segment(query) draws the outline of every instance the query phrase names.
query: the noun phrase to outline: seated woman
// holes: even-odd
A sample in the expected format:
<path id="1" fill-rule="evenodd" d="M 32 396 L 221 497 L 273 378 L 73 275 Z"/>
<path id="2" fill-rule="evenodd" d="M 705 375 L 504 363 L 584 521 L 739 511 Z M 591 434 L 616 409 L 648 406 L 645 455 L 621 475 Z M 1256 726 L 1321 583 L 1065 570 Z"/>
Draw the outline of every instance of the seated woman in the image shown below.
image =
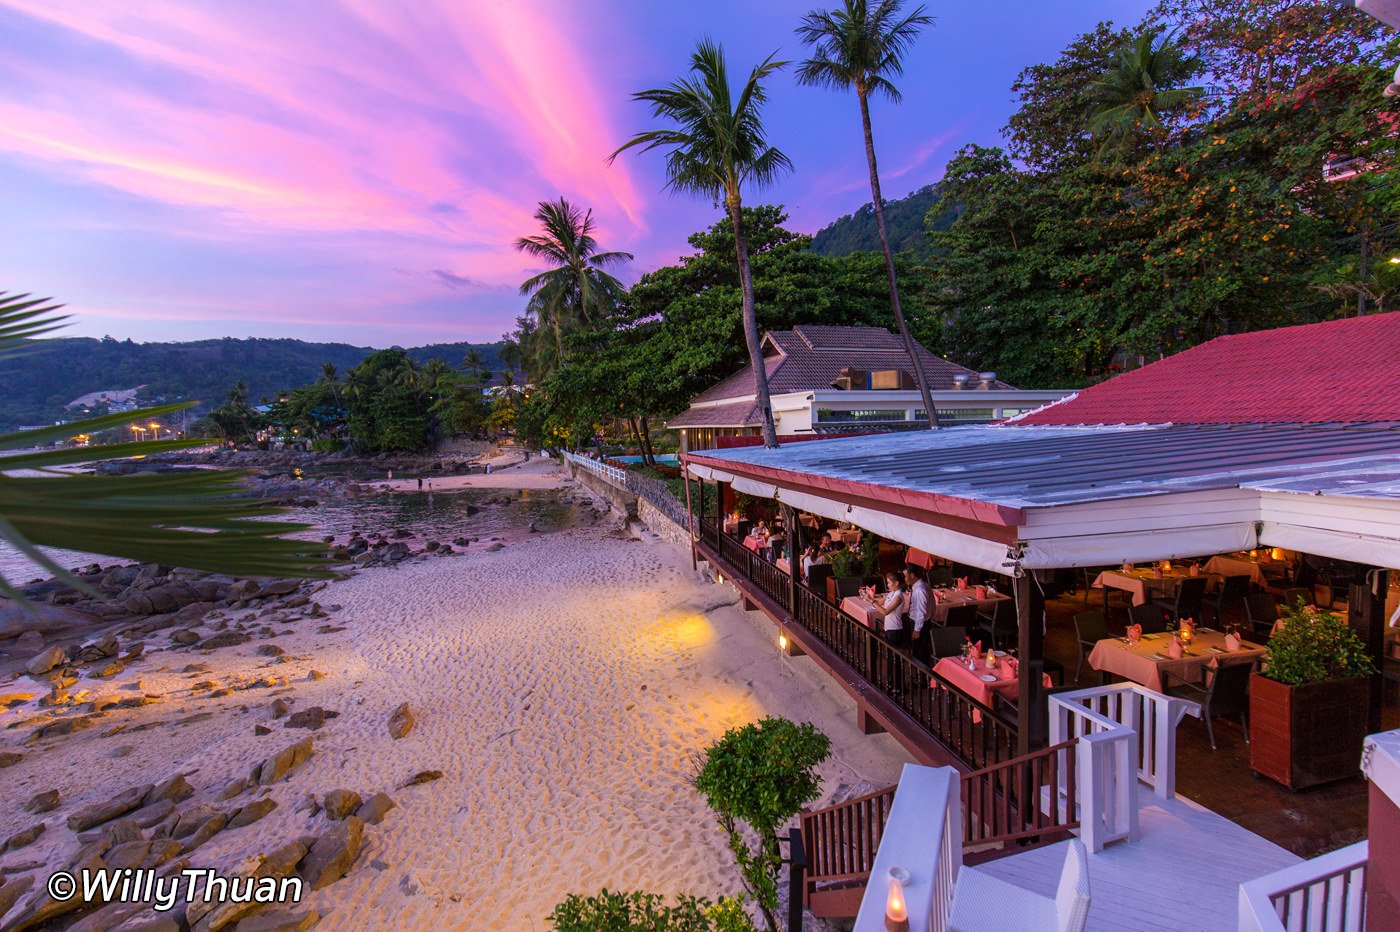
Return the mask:
<path id="1" fill-rule="evenodd" d="M 826 555 L 820 551 L 818 545 L 812 544 L 807 547 L 803 552 L 801 562 L 801 571 L 803 580 L 809 580 L 811 567 L 815 565 L 821 565 L 827 563 Z"/>

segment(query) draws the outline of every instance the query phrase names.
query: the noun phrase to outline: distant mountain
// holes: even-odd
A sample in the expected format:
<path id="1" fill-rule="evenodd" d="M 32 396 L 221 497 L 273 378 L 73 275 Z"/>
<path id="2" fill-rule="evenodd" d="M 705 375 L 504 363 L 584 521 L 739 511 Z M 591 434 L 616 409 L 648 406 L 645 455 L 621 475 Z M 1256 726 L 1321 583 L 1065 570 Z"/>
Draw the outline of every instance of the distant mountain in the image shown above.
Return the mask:
<path id="1" fill-rule="evenodd" d="M 36 340 L 26 352 L 7 357 L 0 366 L 0 430 L 55 421 L 65 416 L 64 405 L 92 392 L 114 393 L 142 387 L 137 397 L 141 402 L 194 400 L 219 405 L 237 380 L 246 382 L 253 402 L 319 378 L 324 363 L 332 362 L 341 373 L 357 364 L 374 349 L 337 343 L 314 343 L 289 339 L 218 339 L 179 343 L 138 343 L 107 338 L 65 338 Z M 475 346 L 493 373 L 501 371 L 500 344 L 463 343 L 436 344 L 407 350 L 419 363 L 438 356 L 456 368 L 466 352 Z"/>
<path id="2" fill-rule="evenodd" d="M 926 233 L 925 217 L 939 196 L 936 185 L 927 185 L 900 199 L 885 199 L 885 216 L 893 250 L 897 252 L 910 252 L 920 258 L 930 257 L 932 253 Z M 820 255 L 837 257 L 856 252 L 876 252 L 881 250 L 872 203 L 867 203 L 852 214 L 843 216 L 818 232 L 813 239 L 812 250 Z M 935 229 L 946 229 L 955 218 L 951 211 L 939 218 Z"/>

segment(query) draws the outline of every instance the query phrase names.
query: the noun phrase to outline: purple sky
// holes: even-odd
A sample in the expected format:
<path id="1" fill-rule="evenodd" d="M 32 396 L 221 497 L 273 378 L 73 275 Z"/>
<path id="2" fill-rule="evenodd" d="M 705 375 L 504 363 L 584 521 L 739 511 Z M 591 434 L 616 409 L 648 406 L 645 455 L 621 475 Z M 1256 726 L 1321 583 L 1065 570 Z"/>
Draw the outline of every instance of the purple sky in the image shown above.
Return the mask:
<path id="1" fill-rule="evenodd" d="M 649 122 L 629 93 L 680 76 L 696 39 L 707 33 L 725 46 L 735 78 L 776 48 L 789 60 L 804 54 L 791 30 L 812 2 L 601 0 L 320 0 L 312 2 L 157 0 L 128 4 L 70 0 L 0 0 L 0 290 L 39 292 L 66 302 L 76 318 L 68 333 L 162 340 L 231 336 L 282 336 L 380 346 L 499 338 L 520 311 L 517 283 L 534 271 L 509 244 L 532 229 L 535 202 L 562 195 L 595 211 L 604 248 L 634 252 L 627 281 L 688 251 L 685 236 L 717 219 L 713 205 L 663 192 L 662 156 L 626 154 L 610 167 L 606 155 Z M 1151 0 L 1006 0 L 928 4 L 937 20 L 909 57 L 902 106 L 875 105 L 875 131 L 886 195 L 894 198 L 939 178 L 948 159 L 965 142 L 996 144 L 1012 105 L 1009 87 L 1020 67 L 1046 59 L 1101 19 L 1136 22 Z M 746 200 L 785 203 L 794 229 L 812 232 L 869 200 L 855 98 L 797 86 L 785 73 L 773 81 L 766 117 L 772 140 L 796 163 L 792 176 Z"/>

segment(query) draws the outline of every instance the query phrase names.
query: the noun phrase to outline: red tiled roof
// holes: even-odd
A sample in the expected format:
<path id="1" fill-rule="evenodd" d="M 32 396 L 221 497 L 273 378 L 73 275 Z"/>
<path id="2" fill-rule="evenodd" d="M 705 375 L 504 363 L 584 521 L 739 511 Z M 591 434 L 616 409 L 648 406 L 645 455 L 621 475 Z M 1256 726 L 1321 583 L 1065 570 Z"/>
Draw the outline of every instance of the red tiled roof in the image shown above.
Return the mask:
<path id="1" fill-rule="evenodd" d="M 909 361 L 901 339 L 890 331 L 876 327 L 844 327 L 821 325 L 799 325 L 788 331 L 770 331 L 765 334 L 765 347 L 772 347 L 776 354 L 768 356 L 765 365 L 771 395 L 831 387 L 845 368 L 869 371 L 910 370 Z M 931 390 L 948 390 L 954 388 L 953 375 L 970 374 L 976 382 L 976 372 L 934 355 L 916 343 L 921 366 Z M 692 403 L 755 395 L 756 390 L 751 366 L 746 367 L 698 395 Z M 993 384 L 997 389 L 1011 389 L 1010 385 L 999 381 Z"/>
<path id="2" fill-rule="evenodd" d="M 749 400 L 734 403 L 702 407 L 692 407 L 667 423 L 667 428 L 739 427 L 756 426 L 762 423 L 756 402 Z"/>
<path id="3" fill-rule="evenodd" d="M 1398 312 L 1221 337 L 1091 387 L 1047 407 L 1013 420 L 1012 425 L 1304 423 L 1400 422 L 1400 316 Z"/>

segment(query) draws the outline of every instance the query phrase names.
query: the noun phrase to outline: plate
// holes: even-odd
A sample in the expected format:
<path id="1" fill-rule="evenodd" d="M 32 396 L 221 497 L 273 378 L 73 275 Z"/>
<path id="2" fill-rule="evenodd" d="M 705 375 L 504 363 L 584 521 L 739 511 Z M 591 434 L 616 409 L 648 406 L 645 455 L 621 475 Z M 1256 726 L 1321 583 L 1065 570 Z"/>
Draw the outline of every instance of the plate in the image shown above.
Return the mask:
<path id="1" fill-rule="evenodd" d="M 981 674 L 980 679 L 984 682 L 994 682 L 998 679 L 996 676 L 988 674 Z"/>
<path id="2" fill-rule="evenodd" d="M 1007 655 L 1007 652 L 1004 650 L 995 650 L 991 653 L 998 657 L 1003 657 Z"/>

